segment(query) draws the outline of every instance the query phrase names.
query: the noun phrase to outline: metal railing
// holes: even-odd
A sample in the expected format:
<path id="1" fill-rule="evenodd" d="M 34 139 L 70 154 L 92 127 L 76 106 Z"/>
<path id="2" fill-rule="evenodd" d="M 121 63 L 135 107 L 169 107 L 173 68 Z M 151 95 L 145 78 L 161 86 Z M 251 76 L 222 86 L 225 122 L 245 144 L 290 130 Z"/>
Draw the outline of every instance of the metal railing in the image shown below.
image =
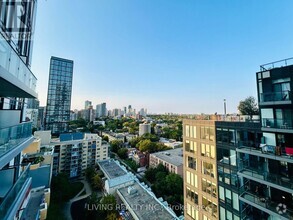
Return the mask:
<path id="1" fill-rule="evenodd" d="M 273 174 L 268 172 L 263 169 L 252 168 L 246 161 L 240 161 L 239 164 L 240 171 L 239 172 L 245 175 L 253 177 L 253 178 L 268 182 L 290 189 L 292 189 L 293 187 L 293 179 L 288 177 L 277 174 Z"/>
<path id="2" fill-rule="evenodd" d="M 260 93 L 260 102 L 264 102 L 277 101 L 286 101 L 291 100 L 291 91 L 284 91 L 280 92 L 276 92 L 264 93 Z"/>
<path id="3" fill-rule="evenodd" d="M 267 118 L 263 118 L 262 121 L 262 127 L 265 128 L 269 128 L 286 129 L 292 129 L 293 121 L 293 120 L 285 119 L 279 119 Z"/>
<path id="4" fill-rule="evenodd" d="M 263 197 L 255 195 L 255 192 L 252 192 L 249 188 L 249 187 L 245 185 L 240 188 L 240 197 L 251 202 L 264 208 L 265 209 L 269 210 L 272 212 L 276 213 L 276 215 L 278 215 L 282 216 L 286 218 L 291 217 L 293 217 L 293 210 L 289 209 L 286 203 L 282 203 L 270 200 L 272 199 L 268 197 Z M 279 204 L 286 205 L 287 208 L 285 212 L 279 212 L 277 207 L 281 205 Z"/>
<path id="5" fill-rule="evenodd" d="M 280 67 L 291 65 L 293 64 L 293 58 L 286 58 L 288 59 L 278 60 L 280 61 L 271 62 L 266 64 L 260 65 L 260 71 L 267 71 L 267 70 L 275 68 Z"/>
<path id="6" fill-rule="evenodd" d="M 26 139 L 32 136 L 32 122 L 26 122 L 20 124 L 4 128 L 0 128 L 0 158 L 8 152 L 14 148 L 20 143 L 24 141 Z"/>
<path id="7" fill-rule="evenodd" d="M 17 200 L 21 193 L 26 182 L 30 177 L 29 174 L 30 168 L 30 164 L 29 164 L 22 173 L 19 177 L 15 184 L 13 186 L 8 193 L 1 204 L 0 205 L 0 219 L 6 219 L 6 215 L 8 214 L 10 210 L 13 206 L 13 203 Z"/>
<path id="8" fill-rule="evenodd" d="M 1 32 L 0 35 L 0 49 L 1 47 L 0 54 L 0 66 L 2 67 L 31 89 L 36 92 L 36 85 L 37 79 L 26 64 L 23 61 L 19 56 L 18 54 L 11 46 L 6 40 L 2 34 Z"/>

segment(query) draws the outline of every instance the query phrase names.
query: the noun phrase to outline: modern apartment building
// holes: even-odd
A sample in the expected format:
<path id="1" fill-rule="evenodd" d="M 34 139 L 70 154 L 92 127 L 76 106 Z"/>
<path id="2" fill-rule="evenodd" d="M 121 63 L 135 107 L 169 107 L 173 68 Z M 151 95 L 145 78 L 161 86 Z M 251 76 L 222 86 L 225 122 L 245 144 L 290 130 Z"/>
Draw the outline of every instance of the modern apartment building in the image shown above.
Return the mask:
<path id="1" fill-rule="evenodd" d="M 238 171 L 241 171 L 240 162 L 240 158 L 237 153 L 239 149 L 243 149 L 243 146 L 259 146 L 262 138 L 261 125 L 258 121 L 249 121 L 245 122 L 235 121 L 216 121 L 216 148 L 217 160 L 218 182 L 218 193 L 219 219 L 223 220 L 230 219 L 238 220 L 246 218 L 253 219 L 253 216 L 247 216 L 246 213 L 248 213 L 250 209 L 248 205 L 239 200 L 241 187 L 243 186 L 243 179 L 238 175 Z"/>
<path id="2" fill-rule="evenodd" d="M 84 174 L 85 169 L 96 165 L 98 161 L 103 160 L 109 159 L 108 151 L 109 145 L 102 142 L 102 138 L 96 134 L 70 133 L 68 134 L 61 134 L 59 139 L 52 140 L 51 143 L 54 147 L 53 175 L 56 175 L 61 172 L 68 174 L 70 178 L 74 178 L 79 177 Z"/>
<path id="3" fill-rule="evenodd" d="M 21 165 L 21 151 L 33 142 L 32 129 L 32 122 L 24 122 L 25 118 L 25 112 L 24 107 L 26 98 L 37 98 L 36 87 L 36 78 L 30 69 L 32 53 L 32 44 L 34 29 L 36 6 L 36 0 L 21 1 L 11 1 L 1 1 L 0 6 L 0 89 L 0 181 L 0 219 L 20 219 L 29 201 L 32 179 L 29 175 L 30 165 L 24 166 Z M 23 13 L 25 20 L 21 20 L 19 12 Z M 28 40 L 24 40 L 20 36 L 26 36 Z"/>
<path id="4" fill-rule="evenodd" d="M 70 119 L 71 94 L 72 92 L 73 67 L 73 62 L 74 61 L 56 57 L 51 57 L 50 65 L 49 78 L 47 99 L 47 103 L 45 115 L 45 130 L 51 130 L 53 135 L 58 135 L 61 133 L 68 132 L 68 123 Z"/>
<path id="5" fill-rule="evenodd" d="M 249 206 L 244 214 L 249 217 L 252 216 L 256 219 L 293 219 L 293 138 L 292 117 L 293 113 L 292 96 L 291 88 L 293 88 L 293 65 L 287 66 L 288 60 L 282 60 L 284 61 L 276 62 L 261 66 L 261 71 L 256 73 L 258 96 L 261 120 L 261 129 L 263 133 L 263 137 L 260 145 L 243 144 L 243 147 L 237 150 L 241 161 L 238 175 L 243 178 L 243 186 L 241 190 L 240 200 Z"/>
<path id="6" fill-rule="evenodd" d="M 186 208 L 184 215 L 185 219 L 195 219 L 199 220 L 218 219 L 219 217 L 218 207 L 217 172 L 216 168 L 217 164 L 216 151 L 215 125 L 215 121 L 201 120 L 183 120 L 183 141 L 184 151 L 183 155 L 184 159 L 184 167 L 183 171 L 184 175 L 184 204 Z"/>

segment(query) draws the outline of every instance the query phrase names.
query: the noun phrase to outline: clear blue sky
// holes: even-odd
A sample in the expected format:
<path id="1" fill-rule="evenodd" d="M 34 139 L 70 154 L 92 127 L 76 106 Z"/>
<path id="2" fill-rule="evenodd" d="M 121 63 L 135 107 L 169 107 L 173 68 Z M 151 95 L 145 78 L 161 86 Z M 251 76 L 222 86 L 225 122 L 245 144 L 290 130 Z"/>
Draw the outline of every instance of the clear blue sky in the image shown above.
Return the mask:
<path id="1" fill-rule="evenodd" d="M 38 79 L 38 91 L 41 105 L 46 105 L 47 88 L 49 69 L 49 60 L 52 55 L 75 60 L 72 101 L 72 109 L 83 108 L 85 99 L 92 100 L 94 105 L 106 101 L 108 108 L 121 108 L 130 104 L 136 108 L 146 107 L 151 112 L 162 113 L 166 112 L 189 113 L 223 113 L 223 98 L 227 99 L 228 112 L 236 112 L 238 101 L 251 95 L 256 96 L 255 72 L 259 70 L 259 65 L 293 56 L 293 0 L 241 0 L 210 0 L 85 0 L 39 0 L 38 5 L 36 28 L 34 39 L 34 45 L 32 70 Z"/>

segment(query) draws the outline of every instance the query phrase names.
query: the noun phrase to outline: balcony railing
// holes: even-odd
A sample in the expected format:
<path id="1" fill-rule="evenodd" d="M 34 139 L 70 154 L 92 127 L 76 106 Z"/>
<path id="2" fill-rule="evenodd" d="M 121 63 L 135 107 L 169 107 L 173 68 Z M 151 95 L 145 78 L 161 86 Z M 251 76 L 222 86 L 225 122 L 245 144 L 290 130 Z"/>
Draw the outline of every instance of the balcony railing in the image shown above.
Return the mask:
<path id="1" fill-rule="evenodd" d="M 291 91 L 283 91 L 281 92 L 277 92 L 265 93 L 261 93 L 260 96 L 260 102 L 265 102 L 282 101 L 287 101 L 291 100 Z"/>
<path id="2" fill-rule="evenodd" d="M 286 219 L 291 219 L 293 216 L 293 210 L 289 209 L 287 205 L 279 202 L 273 201 L 268 197 L 265 198 L 260 196 L 255 195 L 255 193 L 251 191 L 250 191 L 248 186 L 242 186 L 240 189 L 240 198 L 241 198 L 250 202 L 257 205 L 257 206 L 261 206 L 264 210 L 268 210 L 267 213 L 269 214 L 273 213 L 277 216 L 281 216 Z M 279 204 L 287 206 L 285 211 L 278 211 L 279 209 L 277 208 L 281 205 Z"/>
<path id="3" fill-rule="evenodd" d="M 244 163 L 246 162 L 242 163 L 240 162 L 239 166 L 240 170 L 239 173 L 244 175 L 252 177 L 261 181 L 265 181 L 265 182 L 274 184 L 278 186 L 284 187 L 285 190 L 286 188 L 289 193 L 289 191 L 291 192 L 293 188 L 293 179 L 280 175 L 276 174 L 272 174 L 266 171 L 258 169 L 255 169 Z"/>
<path id="4" fill-rule="evenodd" d="M 0 219 L 6 219 L 7 213 L 8 215 L 10 210 L 13 206 L 13 203 L 17 200 L 23 190 L 23 188 L 28 179 L 29 177 L 30 179 L 29 173 L 30 169 L 30 165 L 28 165 L 20 176 L 16 182 L 10 190 L 4 199 L 2 203 L 0 203 Z"/>
<path id="5" fill-rule="evenodd" d="M 263 118 L 262 121 L 262 127 L 265 128 L 269 128 L 286 129 L 292 129 L 293 121 L 293 120 L 278 119 L 268 118 Z"/>
<path id="6" fill-rule="evenodd" d="M 31 89 L 34 91 L 36 90 L 36 85 L 37 79 L 31 71 L 23 61 L 18 55 L 17 53 L 6 40 L 0 32 L 0 66 L 2 67 Z"/>
<path id="7" fill-rule="evenodd" d="M 23 123 L 13 126 L 4 128 L 0 128 L 0 158 L 5 154 L 14 148 L 20 143 L 22 142 L 29 137 L 32 136 L 32 123 L 30 122 L 25 122 L 27 123 Z"/>

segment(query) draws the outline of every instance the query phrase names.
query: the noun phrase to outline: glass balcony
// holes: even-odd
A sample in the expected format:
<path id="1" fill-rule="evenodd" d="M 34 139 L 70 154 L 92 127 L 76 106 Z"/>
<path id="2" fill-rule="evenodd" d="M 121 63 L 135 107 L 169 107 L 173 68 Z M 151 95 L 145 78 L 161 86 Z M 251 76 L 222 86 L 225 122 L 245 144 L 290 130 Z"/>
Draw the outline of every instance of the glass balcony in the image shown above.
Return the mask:
<path id="1" fill-rule="evenodd" d="M 0 66 L 6 70 L 8 72 L 14 76 L 28 87 L 34 91 L 36 90 L 36 85 L 37 79 L 31 71 L 23 61 L 18 55 L 16 52 L 6 40 L 0 32 Z"/>
<path id="2" fill-rule="evenodd" d="M 289 209 L 287 205 L 277 202 L 273 201 L 268 197 L 265 198 L 255 195 L 255 193 L 249 190 L 249 187 L 245 185 L 240 188 L 240 200 L 253 206 L 269 214 L 270 215 L 277 217 L 277 219 L 291 219 L 293 216 L 293 210 Z"/>
<path id="3" fill-rule="evenodd" d="M 291 131 L 291 128 L 292 130 L 293 120 L 278 119 L 268 118 L 263 118 L 262 121 L 262 127 L 264 128 L 268 128 L 285 129 L 290 129 Z"/>
<path id="4" fill-rule="evenodd" d="M 293 163 L 293 153 L 290 153 L 293 149 L 292 147 L 286 147 L 286 143 L 284 149 L 281 148 L 283 147 L 263 144 L 253 143 L 255 142 L 249 142 L 239 141 L 238 144 L 238 148 L 235 150 L 238 152 L 258 156 L 275 160 L 283 161 L 291 163 Z"/>
<path id="5" fill-rule="evenodd" d="M 32 136 L 32 123 L 30 122 L 25 122 L 27 123 L 23 123 L 13 126 L 4 128 L 0 128 L 0 158 L 17 146 L 21 143 L 28 138 Z"/>
<path id="6" fill-rule="evenodd" d="M 247 165 L 242 165 L 244 164 L 240 163 L 239 168 L 240 168 L 239 175 L 243 175 L 245 177 L 249 179 L 252 179 L 258 182 L 271 186 L 275 188 L 279 188 L 289 193 L 293 193 L 293 178 L 291 178 L 276 174 L 272 174 L 263 170 L 260 170 L 254 169 Z"/>
<path id="7" fill-rule="evenodd" d="M 0 219 L 6 219 L 8 214 L 10 213 L 10 209 L 11 209 L 18 198 L 25 189 L 25 185 L 30 177 L 29 174 L 30 169 L 30 165 L 28 165 L 20 176 L 16 182 L 10 190 L 4 199 L 0 204 Z"/>
<path id="8" fill-rule="evenodd" d="M 277 92 L 265 93 L 261 93 L 260 96 L 260 102 L 268 102 L 285 101 L 290 101 L 291 99 L 291 91 L 283 91 L 281 92 Z"/>

